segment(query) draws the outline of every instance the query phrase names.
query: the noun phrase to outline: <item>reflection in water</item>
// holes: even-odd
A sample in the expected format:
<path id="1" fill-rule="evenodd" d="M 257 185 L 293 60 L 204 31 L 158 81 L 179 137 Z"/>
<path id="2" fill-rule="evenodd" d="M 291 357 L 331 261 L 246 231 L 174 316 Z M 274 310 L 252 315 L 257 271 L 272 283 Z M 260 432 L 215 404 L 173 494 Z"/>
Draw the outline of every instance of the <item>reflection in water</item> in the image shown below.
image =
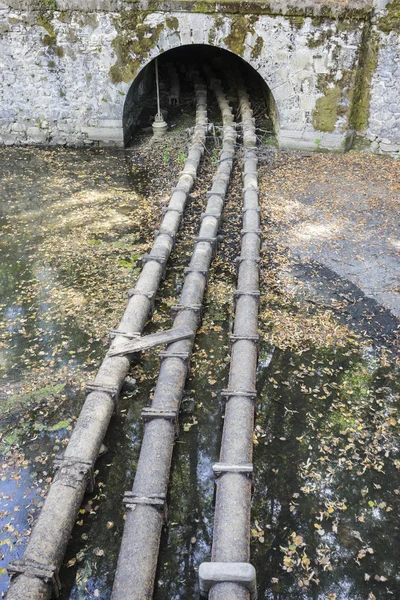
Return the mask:
<path id="1" fill-rule="evenodd" d="M 299 355 L 289 351 L 276 350 L 269 369 L 260 371 L 261 406 L 258 414 L 257 443 L 255 448 L 256 482 L 253 517 L 258 526 L 254 529 L 253 558 L 258 569 L 260 586 L 263 598 L 322 598 L 351 599 L 400 597 L 398 567 L 400 555 L 400 539 L 398 535 L 399 489 L 398 469 L 399 465 L 398 424 L 399 411 L 398 398 L 399 384 L 390 368 L 381 366 L 371 355 L 361 353 L 359 349 L 350 347 L 346 349 L 311 349 Z"/>

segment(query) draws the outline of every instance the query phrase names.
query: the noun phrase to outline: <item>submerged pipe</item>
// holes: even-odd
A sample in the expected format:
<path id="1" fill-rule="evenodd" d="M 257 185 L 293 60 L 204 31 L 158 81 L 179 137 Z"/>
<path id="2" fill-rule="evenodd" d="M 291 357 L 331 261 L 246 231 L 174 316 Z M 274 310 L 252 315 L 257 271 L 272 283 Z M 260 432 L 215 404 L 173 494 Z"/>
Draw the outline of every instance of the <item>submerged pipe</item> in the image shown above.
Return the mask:
<path id="1" fill-rule="evenodd" d="M 237 289 L 235 293 L 235 311 L 228 389 L 224 391 L 226 405 L 219 463 L 213 467 L 216 477 L 216 501 L 211 563 L 203 563 L 200 567 L 200 587 L 203 593 L 208 593 L 211 600 L 247 600 L 256 598 L 255 570 L 249 563 L 250 555 L 250 514 L 252 490 L 252 464 L 254 417 L 256 398 L 256 384 L 259 290 L 260 220 L 258 198 L 257 160 L 255 127 L 248 96 L 243 87 L 243 82 L 239 82 L 238 96 L 242 122 L 244 148 L 243 171 L 244 188 L 243 197 L 243 223 L 241 253 L 238 262 Z"/>
<path id="2" fill-rule="evenodd" d="M 12 578 L 6 600 L 45 600 L 58 593 L 60 585 L 58 573 L 87 485 L 93 483 L 93 468 L 112 415 L 116 409 L 119 394 L 131 364 L 132 355 L 111 357 L 106 356 L 100 367 L 93 383 L 87 385 L 87 396 L 65 452 L 56 465 L 57 470 L 43 507 L 21 560 L 10 564 L 8 570 Z M 182 217 L 188 195 L 193 185 L 204 150 L 207 126 L 206 87 L 195 77 L 196 125 L 184 166 L 149 255 L 143 257 L 144 264 L 135 288 L 128 293 L 129 302 L 115 335 L 114 345 L 121 344 L 134 333 L 141 333 L 151 312 L 153 302 L 165 269 Z"/>
<path id="3" fill-rule="evenodd" d="M 172 311 L 175 315 L 173 327 L 190 327 L 193 332 L 193 339 L 171 343 L 161 355 L 161 366 L 151 407 L 143 410 L 142 414 L 145 424 L 143 440 L 132 491 L 125 494 L 124 500 L 127 510 L 125 525 L 112 594 L 112 600 L 146 600 L 152 597 L 162 527 L 165 519 L 165 505 L 174 443 L 177 433 L 179 409 L 189 368 L 189 362 L 194 342 L 194 336 L 201 320 L 201 309 L 209 268 L 216 249 L 217 234 L 226 192 L 230 178 L 235 150 L 236 134 L 232 111 L 223 93 L 220 82 L 213 80 L 213 87 L 223 118 L 223 144 L 219 159 L 219 164 L 209 196 L 206 211 L 202 216 L 200 229 L 189 266 L 185 271 L 185 279 L 179 303 Z"/>

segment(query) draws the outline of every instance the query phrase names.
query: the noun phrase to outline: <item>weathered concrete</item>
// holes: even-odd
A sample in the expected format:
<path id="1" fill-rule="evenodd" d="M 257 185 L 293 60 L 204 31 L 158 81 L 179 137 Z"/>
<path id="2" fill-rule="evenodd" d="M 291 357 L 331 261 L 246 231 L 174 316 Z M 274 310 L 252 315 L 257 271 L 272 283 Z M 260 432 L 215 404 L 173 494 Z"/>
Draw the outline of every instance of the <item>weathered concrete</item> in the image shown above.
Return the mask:
<path id="1" fill-rule="evenodd" d="M 391 21 L 385 20 L 398 0 L 386 6 L 384 0 L 375 7 L 367 0 L 303 2 L 275 1 L 271 3 L 253 2 L 246 4 L 246 15 L 241 3 L 194 2 L 183 0 L 158 3 L 137 2 L 129 3 L 118 0 L 93 0 L 82 5 L 78 0 L 3 0 L 0 4 L 0 142 L 7 144 L 83 144 L 122 145 L 129 140 L 123 130 L 129 131 L 128 121 L 136 120 L 135 106 L 145 94 L 149 82 L 143 78 L 137 95 L 133 97 L 131 87 L 133 81 L 154 58 L 167 50 L 193 44 L 205 44 L 228 50 L 245 59 L 265 80 L 275 102 L 275 122 L 280 146 L 286 148 L 343 150 L 351 144 L 354 130 L 363 136 L 375 151 L 397 154 L 400 148 L 400 117 L 399 32 L 390 31 Z"/>

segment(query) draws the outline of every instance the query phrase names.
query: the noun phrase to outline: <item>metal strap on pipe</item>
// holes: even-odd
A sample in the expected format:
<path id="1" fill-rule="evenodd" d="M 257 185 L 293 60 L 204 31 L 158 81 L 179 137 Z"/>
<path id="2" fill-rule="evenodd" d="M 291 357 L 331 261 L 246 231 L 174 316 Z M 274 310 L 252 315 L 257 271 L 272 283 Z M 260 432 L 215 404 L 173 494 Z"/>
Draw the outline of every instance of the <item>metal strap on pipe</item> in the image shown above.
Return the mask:
<path id="1" fill-rule="evenodd" d="M 165 235 L 171 238 L 173 248 L 175 248 L 176 240 L 176 233 L 165 229 L 160 229 L 154 231 L 155 238 L 156 237 L 160 235 Z"/>
<path id="2" fill-rule="evenodd" d="M 87 382 L 85 386 L 85 394 L 88 395 L 91 393 L 96 392 L 104 393 L 110 396 L 114 404 L 114 410 L 116 411 L 118 407 L 118 399 L 120 388 L 120 386 L 109 384 L 111 385 L 101 383 Z"/>
<path id="3" fill-rule="evenodd" d="M 166 267 L 167 257 L 165 256 L 160 256 L 148 254 L 144 254 L 141 258 L 143 264 L 145 264 L 152 261 L 156 262 L 161 265 L 162 269 L 162 276 L 164 280 L 166 273 Z"/>
<path id="4" fill-rule="evenodd" d="M 217 477 L 225 473 L 235 473 L 244 474 L 247 476 L 252 476 L 253 472 L 253 466 L 251 463 L 245 464 L 230 464 L 224 463 L 218 462 L 220 463 L 216 463 L 212 466 L 213 474 Z"/>
<path id="5" fill-rule="evenodd" d="M 201 304 L 176 304 L 171 307 L 171 315 L 172 319 L 175 319 L 178 314 L 185 310 L 188 310 L 193 312 L 197 314 L 201 317 L 202 315 L 203 308 Z"/>
<path id="6" fill-rule="evenodd" d="M 144 496 L 135 494 L 131 491 L 125 491 L 123 499 L 123 503 L 128 510 L 133 509 L 139 504 L 153 506 L 157 507 L 159 509 L 163 510 L 165 506 L 166 498 L 165 494 L 156 494 Z"/>
<path id="7" fill-rule="evenodd" d="M 254 567 L 250 563 L 238 562 L 203 562 L 199 568 L 199 575 L 200 591 L 201 595 L 207 597 L 212 586 L 218 583 L 234 583 L 246 587 L 249 592 L 251 600 L 257 600 L 256 573 Z"/>
<path id="8" fill-rule="evenodd" d="M 57 566 L 52 564 L 47 564 L 32 560 L 23 559 L 21 560 L 15 560 L 8 565 L 7 570 L 11 577 L 11 581 L 18 575 L 24 574 L 23 575 L 28 578 L 38 578 L 51 586 L 55 597 L 58 598 L 61 591 L 61 586 L 59 578 Z"/>
<path id="9" fill-rule="evenodd" d="M 235 343 L 233 342 L 244 340 L 256 342 L 257 344 L 260 338 L 259 334 L 249 334 L 243 335 L 235 334 L 231 334 L 230 337 L 231 343 Z"/>

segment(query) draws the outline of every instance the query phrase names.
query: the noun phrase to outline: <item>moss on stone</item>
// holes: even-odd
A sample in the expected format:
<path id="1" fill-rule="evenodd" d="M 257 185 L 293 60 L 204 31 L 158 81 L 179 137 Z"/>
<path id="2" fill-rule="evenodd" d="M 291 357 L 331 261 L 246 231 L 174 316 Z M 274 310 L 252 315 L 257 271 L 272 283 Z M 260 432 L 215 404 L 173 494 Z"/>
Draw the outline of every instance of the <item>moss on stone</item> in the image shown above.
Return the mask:
<path id="1" fill-rule="evenodd" d="M 222 17 L 220 16 L 214 16 L 214 24 L 210 30 L 208 36 L 208 42 L 210 45 L 214 45 L 218 36 L 218 32 L 222 27 L 224 21 Z"/>
<path id="2" fill-rule="evenodd" d="M 259 57 L 262 51 L 263 45 L 264 45 L 264 41 L 262 37 L 258 36 L 257 35 L 256 41 L 252 49 L 251 54 L 251 59 L 255 59 Z"/>
<path id="3" fill-rule="evenodd" d="M 37 19 L 38 25 L 39 25 L 45 29 L 47 33 L 48 34 L 43 37 L 48 38 L 51 40 L 55 43 L 56 42 L 56 38 L 55 29 L 53 24 L 50 19 L 53 15 L 40 14 Z M 49 45 L 48 43 L 45 45 Z"/>
<path id="4" fill-rule="evenodd" d="M 387 5 L 386 8 L 387 13 L 382 17 L 378 20 L 378 25 L 379 29 L 385 33 L 389 33 L 394 32 L 400 33 L 400 0 L 392 0 L 392 2 Z"/>
<path id="5" fill-rule="evenodd" d="M 179 22 L 177 18 L 175 17 L 167 17 L 166 20 L 166 24 L 169 29 L 174 30 L 178 30 L 179 28 Z"/>
<path id="6" fill-rule="evenodd" d="M 246 16 L 248 15 L 233 15 L 231 23 L 231 32 L 224 40 L 225 43 L 230 50 L 236 55 L 241 56 L 244 54 L 245 46 L 245 40 L 248 33 L 254 34 L 254 29 L 253 24 L 258 20 L 258 16 L 254 15 Z"/>
<path id="7" fill-rule="evenodd" d="M 351 128 L 358 132 L 362 132 L 368 127 L 371 85 L 372 78 L 377 66 L 379 47 L 379 37 L 377 33 L 371 31 L 370 25 L 367 25 L 364 30 L 360 51 L 360 58 L 353 92 L 351 100 L 351 109 L 349 119 L 349 124 Z"/>
<path id="8" fill-rule="evenodd" d="M 332 132 L 334 131 L 338 113 L 338 105 L 341 94 L 340 88 L 336 87 L 331 87 L 326 90 L 325 95 L 317 100 L 315 108 L 312 115 L 312 121 L 314 129 L 318 131 L 328 132 Z"/>
<path id="9" fill-rule="evenodd" d="M 113 20 L 118 33 L 117 37 L 113 40 L 112 44 L 117 57 L 117 63 L 110 68 L 110 78 L 113 83 L 125 82 L 130 83 L 136 76 L 141 66 L 149 55 L 152 49 L 156 46 L 164 26 L 162 23 L 153 28 L 143 22 L 148 13 L 140 11 L 125 9 Z"/>
<path id="10" fill-rule="evenodd" d="M 41 13 L 48 11 L 52 11 L 57 10 L 57 5 L 56 0 L 32 0 L 31 6 L 32 10 L 37 11 Z"/>

